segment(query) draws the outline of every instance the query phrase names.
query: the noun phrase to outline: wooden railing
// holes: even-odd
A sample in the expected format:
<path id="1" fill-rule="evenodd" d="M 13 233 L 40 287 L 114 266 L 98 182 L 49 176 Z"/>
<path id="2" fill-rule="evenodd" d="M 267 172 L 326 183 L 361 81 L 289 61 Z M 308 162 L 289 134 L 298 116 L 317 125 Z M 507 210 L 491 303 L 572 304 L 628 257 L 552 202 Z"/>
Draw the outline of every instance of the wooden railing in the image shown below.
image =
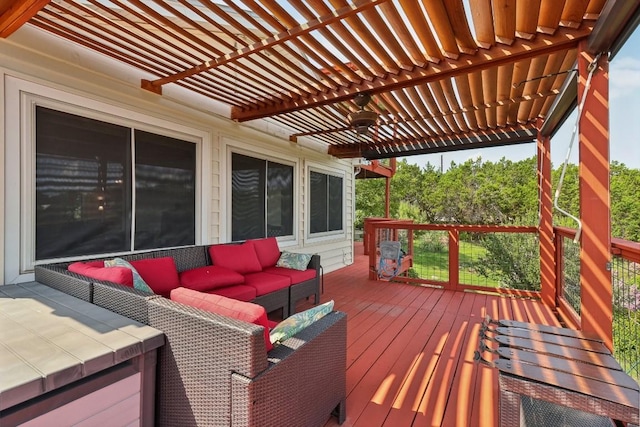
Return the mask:
<path id="1" fill-rule="evenodd" d="M 613 297 L 613 351 L 614 355 L 625 371 L 638 381 L 640 380 L 640 243 L 625 240 L 617 238 L 611 238 L 611 256 L 610 270 L 612 275 Z M 577 230 L 563 227 L 554 227 L 556 254 L 557 306 L 560 317 L 567 324 L 576 329 L 580 329 L 581 296 L 580 275 L 580 246 L 573 241 Z"/>
<path id="2" fill-rule="evenodd" d="M 365 223 L 365 251 L 369 256 L 369 274 L 371 279 L 376 279 L 379 265 L 379 244 L 383 239 L 400 241 L 406 255 L 403 266 L 393 280 L 423 285 L 436 286 L 446 289 L 487 291 L 539 298 L 540 269 L 537 227 L 507 226 L 418 224 L 408 221 L 398 221 L 382 218 L 369 218 Z M 613 238 L 611 242 L 611 265 L 613 289 L 613 332 L 614 354 L 624 368 L 636 379 L 640 379 L 640 243 Z M 566 325 L 581 330 L 580 244 L 573 242 L 577 230 L 564 227 L 554 227 L 555 271 L 555 303 L 560 318 Z M 507 266 L 510 261 L 515 271 L 494 271 Z M 520 277 L 534 286 L 518 286 Z M 503 257 L 501 266 L 495 263 L 495 258 Z M 478 278 L 484 278 L 484 283 L 477 283 Z"/>
<path id="3" fill-rule="evenodd" d="M 370 218 L 365 223 L 365 254 L 369 255 L 370 278 L 376 279 L 379 266 L 378 246 L 381 240 L 400 240 L 409 262 L 400 270 L 401 274 L 394 280 L 418 284 L 436 286 L 453 290 L 469 290 L 490 291 L 532 297 L 539 297 L 539 289 L 534 286 L 504 286 L 510 280 L 501 280 L 500 276 L 515 275 L 519 274 L 512 271 L 496 272 L 487 267 L 486 257 L 489 245 L 495 250 L 499 251 L 501 245 L 514 245 L 509 241 L 511 236 L 520 235 L 522 241 L 529 241 L 526 245 L 516 244 L 516 250 L 525 250 L 531 252 L 522 256 L 529 259 L 538 259 L 537 228 L 520 226 L 451 225 L 429 224 L 416 224 L 412 222 Z M 530 281 L 539 286 L 539 262 Z"/>
<path id="4" fill-rule="evenodd" d="M 556 276 L 556 302 L 559 314 L 562 320 L 568 325 L 575 329 L 580 329 L 580 297 L 579 246 L 574 241 L 576 234 L 576 230 L 564 227 L 554 227 L 554 231 Z"/>

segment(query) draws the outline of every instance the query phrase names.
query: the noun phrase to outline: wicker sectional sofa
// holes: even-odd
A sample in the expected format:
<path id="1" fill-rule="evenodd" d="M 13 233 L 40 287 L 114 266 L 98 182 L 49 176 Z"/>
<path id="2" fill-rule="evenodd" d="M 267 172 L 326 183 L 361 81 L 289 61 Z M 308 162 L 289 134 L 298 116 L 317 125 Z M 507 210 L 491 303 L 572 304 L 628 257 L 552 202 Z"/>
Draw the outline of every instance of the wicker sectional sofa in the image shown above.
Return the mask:
<path id="1" fill-rule="evenodd" d="M 156 426 L 322 426 L 333 413 L 341 424 L 346 418 L 346 317 L 344 313 L 334 311 L 267 352 L 264 331 L 262 327 L 184 305 L 158 295 L 149 294 L 130 287 L 94 280 L 68 271 L 63 264 L 37 266 L 35 273 L 37 281 L 163 331 L 166 337 L 166 345 L 159 349 L 156 388 Z M 200 246 L 160 251 L 151 254 L 158 257 L 171 256 L 179 270 L 185 270 L 202 261 L 204 248 Z M 129 259 L 149 257 L 148 253 L 132 255 Z"/>
<path id="2" fill-rule="evenodd" d="M 264 307 L 268 313 L 281 309 L 283 319 L 295 312 L 297 302 L 302 299 L 313 297 L 314 304 L 318 304 L 320 299 L 320 256 L 313 255 L 307 265 L 307 271 L 298 271 L 274 266 L 280 253 L 275 238 L 251 240 L 240 244 L 234 243 L 230 244 L 204 245 L 154 251 L 121 256 L 120 258 L 132 263 L 173 258 L 175 279 L 172 284 L 161 283 L 156 293 L 168 297 L 171 289 L 181 286 L 192 288 L 177 282 L 182 279 L 183 274 L 209 268 L 219 267 L 213 259 L 217 254 L 219 262 L 226 261 L 241 272 L 236 276 L 243 276 L 248 283 L 241 282 L 218 283 L 212 288 L 204 287 L 200 284 L 196 289 L 258 304 Z M 79 263 L 59 263 L 36 266 L 35 277 L 38 281 L 49 276 L 66 275 L 83 280 L 102 283 L 123 284 L 116 281 L 93 276 L 88 273 L 76 273 L 68 270 L 70 265 Z M 248 252 L 254 257 L 253 263 L 246 261 Z M 170 281 L 171 272 L 167 272 L 162 280 Z M 221 277 L 217 270 L 212 270 L 211 275 Z M 86 300 L 87 295 L 77 295 Z M 100 260 L 90 260 L 85 263 L 95 262 Z M 253 247 L 247 248 L 248 243 Z"/>

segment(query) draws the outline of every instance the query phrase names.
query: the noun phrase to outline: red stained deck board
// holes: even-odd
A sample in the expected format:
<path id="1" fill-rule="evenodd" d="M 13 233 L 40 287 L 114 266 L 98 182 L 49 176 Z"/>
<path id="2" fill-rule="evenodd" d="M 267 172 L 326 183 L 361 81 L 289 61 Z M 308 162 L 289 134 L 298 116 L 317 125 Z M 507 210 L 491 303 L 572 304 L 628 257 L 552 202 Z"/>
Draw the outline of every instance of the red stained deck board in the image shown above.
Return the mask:
<path id="1" fill-rule="evenodd" d="M 387 348 L 385 352 L 374 361 L 367 357 L 363 357 L 348 373 L 348 379 L 355 377 L 354 381 L 360 380 L 355 388 L 349 391 L 348 400 L 352 405 L 348 412 L 348 420 L 357 421 L 361 425 L 375 425 L 384 421 L 397 391 L 400 387 L 423 344 L 432 332 L 427 326 L 439 317 L 441 313 L 428 313 L 419 309 L 407 322 Z M 369 369 L 363 372 L 360 370 L 369 364 Z"/>
<path id="2" fill-rule="evenodd" d="M 473 394 L 471 416 L 471 420 L 482 420 L 480 425 L 490 427 L 497 426 L 498 420 L 498 378 L 494 370 L 483 365 L 475 364 L 475 381 L 473 388 Z M 499 297 L 487 295 L 484 308 L 485 315 L 494 318 L 500 318 L 512 312 L 508 309 L 510 298 Z"/>
<path id="3" fill-rule="evenodd" d="M 410 368 L 426 342 L 434 331 L 432 325 L 437 323 L 443 314 L 443 310 L 437 311 L 418 310 L 406 308 L 407 314 L 413 310 L 415 314 L 405 319 L 398 318 L 397 323 L 405 322 L 384 352 L 376 358 L 373 354 L 364 354 L 353 367 L 348 370 L 348 378 L 362 378 L 354 392 L 349 394 L 348 399 L 351 405 L 348 414 L 348 421 L 356 420 L 364 410 L 366 417 L 357 421 L 363 425 L 368 425 L 369 420 L 382 422 L 396 393 Z M 384 339 L 376 340 L 376 346 L 381 345 L 388 340 Z M 369 350 L 377 351 L 372 345 Z"/>
<path id="4" fill-rule="evenodd" d="M 508 319 L 559 326 L 552 310 L 537 301 L 498 295 L 456 292 L 436 288 L 397 283 L 372 281 L 368 279 L 368 262 L 359 245 L 353 266 L 325 274 L 322 301 L 335 300 L 337 309 L 346 312 L 348 316 L 347 420 L 342 426 L 369 427 L 384 425 L 397 427 L 420 426 L 468 426 L 493 427 L 498 425 L 498 374 L 496 370 L 473 362 L 473 351 L 477 348 L 478 330 L 486 315 L 496 319 Z M 338 426 L 336 419 L 332 417 L 325 426 Z M 305 300 L 297 309 L 301 310 L 312 305 Z"/>
<path id="5" fill-rule="evenodd" d="M 437 322 L 432 321 L 428 323 L 433 330 L 428 339 L 418 344 L 419 351 L 410 352 L 405 358 L 414 360 L 409 370 L 403 368 L 401 373 L 405 373 L 405 379 L 397 393 L 384 424 L 388 426 L 411 425 L 418 409 L 425 389 L 430 383 L 433 374 L 443 354 L 446 354 L 449 339 L 456 321 L 456 316 L 451 309 L 446 309 Z M 445 308 L 455 304 L 455 300 L 451 299 Z M 440 310 L 434 308 L 433 312 L 437 314 Z"/>
<path id="6" fill-rule="evenodd" d="M 463 344 L 455 369 L 455 375 L 452 380 L 451 391 L 442 415 L 441 425 L 458 426 L 466 426 L 470 425 L 473 398 L 474 392 L 473 388 L 476 376 L 477 368 L 477 364 L 473 361 L 474 352 L 477 347 L 477 339 L 479 328 L 477 324 L 469 324 L 467 326 Z"/>
<path id="7" fill-rule="evenodd" d="M 348 329 L 348 333 L 357 338 L 353 341 L 348 342 L 347 353 L 347 368 L 368 349 L 367 348 L 377 341 L 382 333 L 385 333 L 387 328 L 393 323 L 393 319 L 402 313 L 403 308 L 383 305 L 376 312 L 369 316 L 366 323 L 361 323 L 358 328 Z"/>

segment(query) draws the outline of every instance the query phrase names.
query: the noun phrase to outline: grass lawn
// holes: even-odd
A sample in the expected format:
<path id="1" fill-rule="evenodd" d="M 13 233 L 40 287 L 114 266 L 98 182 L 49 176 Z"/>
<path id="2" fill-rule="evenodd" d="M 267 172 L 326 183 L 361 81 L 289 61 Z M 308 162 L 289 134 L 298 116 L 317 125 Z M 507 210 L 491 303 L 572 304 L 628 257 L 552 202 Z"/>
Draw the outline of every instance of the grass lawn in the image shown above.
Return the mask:
<path id="1" fill-rule="evenodd" d="M 416 243 L 414 247 L 414 256 L 413 269 L 418 276 L 423 279 L 430 280 L 447 282 L 449 278 L 448 266 L 449 262 L 449 256 L 448 247 L 444 246 L 441 250 L 430 245 L 430 250 L 426 248 L 421 249 L 421 245 Z M 493 287 L 497 287 L 501 284 L 496 280 L 491 278 L 487 278 L 477 273 L 473 267 L 474 263 L 478 261 L 482 256 L 486 254 L 486 249 L 480 245 L 468 242 L 461 242 L 460 247 L 459 262 L 460 266 L 459 279 L 461 284 Z"/>

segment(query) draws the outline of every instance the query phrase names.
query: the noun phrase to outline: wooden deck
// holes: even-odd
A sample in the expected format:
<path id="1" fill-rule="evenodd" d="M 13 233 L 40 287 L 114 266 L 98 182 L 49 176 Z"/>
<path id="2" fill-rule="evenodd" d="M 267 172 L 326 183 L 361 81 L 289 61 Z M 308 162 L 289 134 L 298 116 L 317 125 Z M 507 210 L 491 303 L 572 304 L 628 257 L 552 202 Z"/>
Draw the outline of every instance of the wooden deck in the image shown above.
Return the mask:
<path id="1" fill-rule="evenodd" d="M 348 313 L 347 390 L 347 421 L 342 425 L 367 427 L 380 426 L 498 426 L 498 372 L 473 362 L 473 354 L 477 347 L 480 324 L 485 316 L 556 325 L 558 321 L 550 309 L 536 301 L 473 293 L 445 291 L 440 289 L 367 280 L 367 258 L 363 254 L 362 245 L 356 244 L 355 263 L 351 266 L 325 275 L 322 302 L 335 299 L 336 309 Z M 332 418 L 325 426 L 337 426 L 337 422 Z"/>

